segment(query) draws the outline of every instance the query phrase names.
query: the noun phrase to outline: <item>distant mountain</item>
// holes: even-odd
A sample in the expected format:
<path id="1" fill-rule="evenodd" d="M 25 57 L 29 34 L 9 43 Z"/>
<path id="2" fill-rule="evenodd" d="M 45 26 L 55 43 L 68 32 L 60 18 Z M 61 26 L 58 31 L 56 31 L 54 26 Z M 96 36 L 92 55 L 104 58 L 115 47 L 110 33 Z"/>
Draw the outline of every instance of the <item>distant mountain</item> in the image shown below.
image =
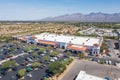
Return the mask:
<path id="1" fill-rule="evenodd" d="M 67 21 L 80 22 L 120 22 L 120 13 L 116 13 L 110 14 L 104 13 L 98 12 L 100 13 L 96 13 L 84 14 L 79 13 L 71 14 L 61 15 L 63 16 L 50 17 L 42 19 L 40 20 L 43 21 L 64 21 L 69 22 Z"/>

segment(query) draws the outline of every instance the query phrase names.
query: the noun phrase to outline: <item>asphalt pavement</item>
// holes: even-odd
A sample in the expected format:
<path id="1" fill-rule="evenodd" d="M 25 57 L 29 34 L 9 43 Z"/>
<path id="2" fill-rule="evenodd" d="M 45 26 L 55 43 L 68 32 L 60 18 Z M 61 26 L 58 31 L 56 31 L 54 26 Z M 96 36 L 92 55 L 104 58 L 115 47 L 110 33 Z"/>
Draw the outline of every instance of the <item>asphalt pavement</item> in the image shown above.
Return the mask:
<path id="1" fill-rule="evenodd" d="M 96 76 L 101 77 L 103 78 L 107 76 L 108 77 L 110 77 L 110 80 L 114 80 L 116 78 L 120 78 L 120 68 L 119 68 L 112 66 L 104 64 L 99 64 L 95 62 L 83 60 L 76 60 L 74 64 L 64 76 L 62 79 L 63 80 L 73 80 L 74 79 L 77 74 L 78 76 L 78 73 L 82 70 L 86 71 L 86 73 Z"/>
<path id="2" fill-rule="evenodd" d="M 111 56 L 113 58 L 118 58 L 117 55 L 116 51 L 115 50 L 115 44 L 114 46 L 115 40 L 108 40 L 107 43 L 108 41 L 108 46 L 110 50 Z"/>

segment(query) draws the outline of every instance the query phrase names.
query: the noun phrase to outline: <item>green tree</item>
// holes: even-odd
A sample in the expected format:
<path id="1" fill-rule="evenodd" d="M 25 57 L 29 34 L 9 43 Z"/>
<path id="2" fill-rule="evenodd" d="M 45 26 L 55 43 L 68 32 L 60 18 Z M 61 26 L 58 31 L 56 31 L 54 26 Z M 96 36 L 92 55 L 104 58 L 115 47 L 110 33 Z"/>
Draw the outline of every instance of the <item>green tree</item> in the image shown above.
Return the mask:
<path id="1" fill-rule="evenodd" d="M 32 55 L 34 58 L 38 57 L 38 53 L 37 52 L 33 52 L 35 53 L 32 53 Z"/>
<path id="2" fill-rule="evenodd" d="M 33 48 L 31 49 L 34 49 L 39 48 L 37 47 L 39 46 L 35 45 L 30 46 Z"/>
<path id="3" fill-rule="evenodd" d="M 10 36 L 6 36 L 4 39 L 7 41 L 5 42 L 10 42 L 14 39 Z"/>
<path id="4" fill-rule="evenodd" d="M 80 59 L 86 58 L 85 57 L 85 53 L 79 53 L 78 55 Z"/>
<path id="5" fill-rule="evenodd" d="M 54 74 L 59 74 L 63 72 L 66 68 L 67 67 L 60 62 L 53 62 L 51 63 L 50 64 L 48 70 L 48 71 L 53 73 Z"/>
<path id="6" fill-rule="evenodd" d="M 75 35 L 77 36 L 81 36 L 80 32 L 76 32 Z"/>
<path id="7" fill-rule="evenodd" d="M 40 66 L 40 63 L 38 62 L 34 62 L 33 64 L 32 62 L 32 67 L 35 68 Z"/>
<path id="8" fill-rule="evenodd" d="M 65 65 L 69 65 L 73 60 L 72 58 L 67 58 L 61 61 L 61 63 Z"/>
<path id="9" fill-rule="evenodd" d="M 46 50 L 46 48 L 41 48 L 40 50 L 41 52 L 45 52 Z"/>
<path id="10" fill-rule="evenodd" d="M 66 55 L 69 56 L 70 56 L 71 52 L 69 51 L 67 51 Z"/>
<path id="11" fill-rule="evenodd" d="M 47 47 L 47 48 L 49 51 L 53 49 L 52 48 L 49 44 Z"/>
<path id="12" fill-rule="evenodd" d="M 100 64 L 103 64 L 106 63 L 102 60 L 101 59 Z"/>
<path id="13" fill-rule="evenodd" d="M 30 47 L 26 46 L 24 49 L 27 51 L 30 51 L 31 50 Z"/>
<path id="14" fill-rule="evenodd" d="M 49 61 L 50 59 L 50 57 L 48 56 L 44 56 L 41 58 L 45 61 Z"/>
<path id="15" fill-rule="evenodd" d="M 102 42 L 102 48 L 101 46 L 102 52 L 105 48 L 105 50 L 109 48 L 108 47 L 105 40 Z"/>
<path id="16" fill-rule="evenodd" d="M 8 51 L 10 52 L 14 50 L 13 48 L 9 48 Z"/>
<path id="17" fill-rule="evenodd" d="M 49 78 L 44 78 L 44 80 L 49 80 Z"/>
<path id="18" fill-rule="evenodd" d="M 50 56 L 54 57 L 54 56 L 58 55 L 58 53 L 54 51 L 52 52 L 50 52 Z"/>
<path id="19" fill-rule="evenodd" d="M 18 71 L 18 75 L 21 77 L 25 75 L 26 69 L 21 69 Z"/>
<path id="20" fill-rule="evenodd" d="M 2 64 L 1 68 L 3 69 L 7 69 L 14 66 L 17 66 L 17 62 L 14 60 L 12 61 L 7 61 Z"/>

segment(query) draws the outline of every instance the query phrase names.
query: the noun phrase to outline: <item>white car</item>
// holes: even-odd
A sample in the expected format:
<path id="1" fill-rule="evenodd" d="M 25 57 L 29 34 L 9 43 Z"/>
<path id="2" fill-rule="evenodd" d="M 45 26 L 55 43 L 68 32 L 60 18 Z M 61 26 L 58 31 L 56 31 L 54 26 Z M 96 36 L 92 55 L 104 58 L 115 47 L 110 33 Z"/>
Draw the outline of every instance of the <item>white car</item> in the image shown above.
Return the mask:
<path id="1" fill-rule="evenodd" d="M 111 66 L 112 63 L 109 59 L 109 63 Z"/>
<path id="2" fill-rule="evenodd" d="M 44 56 L 46 54 L 41 54 L 41 56 Z"/>
<path id="3" fill-rule="evenodd" d="M 28 77 L 32 77 L 32 74 L 27 74 Z"/>
<path id="4" fill-rule="evenodd" d="M 99 58 L 97 62 L 100 63 L 100 62 Z"/>
<path id="5" fill-rule="evenodd" d="M 50 62 L 55 62 L 55 60 L 54 59 L 50 59 Z"/>
<path id="6" fill-rule="evenodd" d="M 27 67 L 32 65 L 33 64 L 28 64 L 26 65 Z"/>
<path id="7" fill-rule="evenodd" d="M 57 57 L 53 57 L 54 60 L 58 60 L 58 58 Z"/>

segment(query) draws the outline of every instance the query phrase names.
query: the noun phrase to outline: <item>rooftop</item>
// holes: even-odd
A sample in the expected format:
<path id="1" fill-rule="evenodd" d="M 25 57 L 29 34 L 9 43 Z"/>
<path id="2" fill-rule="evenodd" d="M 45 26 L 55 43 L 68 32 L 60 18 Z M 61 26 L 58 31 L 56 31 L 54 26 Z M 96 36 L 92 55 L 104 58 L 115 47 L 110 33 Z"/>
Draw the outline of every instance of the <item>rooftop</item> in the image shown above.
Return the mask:
<path id="1" fill-rule="evenodd" d="M 84 71 L 80 71 L 80 72 L 75 80 L 106 80 L 106 79 L 95 76 L 88 74 Z"/>
<path id="2" fill-rule="evenodd" d="M 38 35 L 33 36 L 33 37 L 38 39 L 39 40 L 43 40 L 57 42 L 69 43 L 70 44 L 80 45 L 84 46 L 82 45 L 89 46 L 93 46 L 95 44 L 101 45 L 102 41 L 102 39 L 100 38 L 84 37 L 73 36 L 67 35 L 57 34 L 43 33 Z"/>

